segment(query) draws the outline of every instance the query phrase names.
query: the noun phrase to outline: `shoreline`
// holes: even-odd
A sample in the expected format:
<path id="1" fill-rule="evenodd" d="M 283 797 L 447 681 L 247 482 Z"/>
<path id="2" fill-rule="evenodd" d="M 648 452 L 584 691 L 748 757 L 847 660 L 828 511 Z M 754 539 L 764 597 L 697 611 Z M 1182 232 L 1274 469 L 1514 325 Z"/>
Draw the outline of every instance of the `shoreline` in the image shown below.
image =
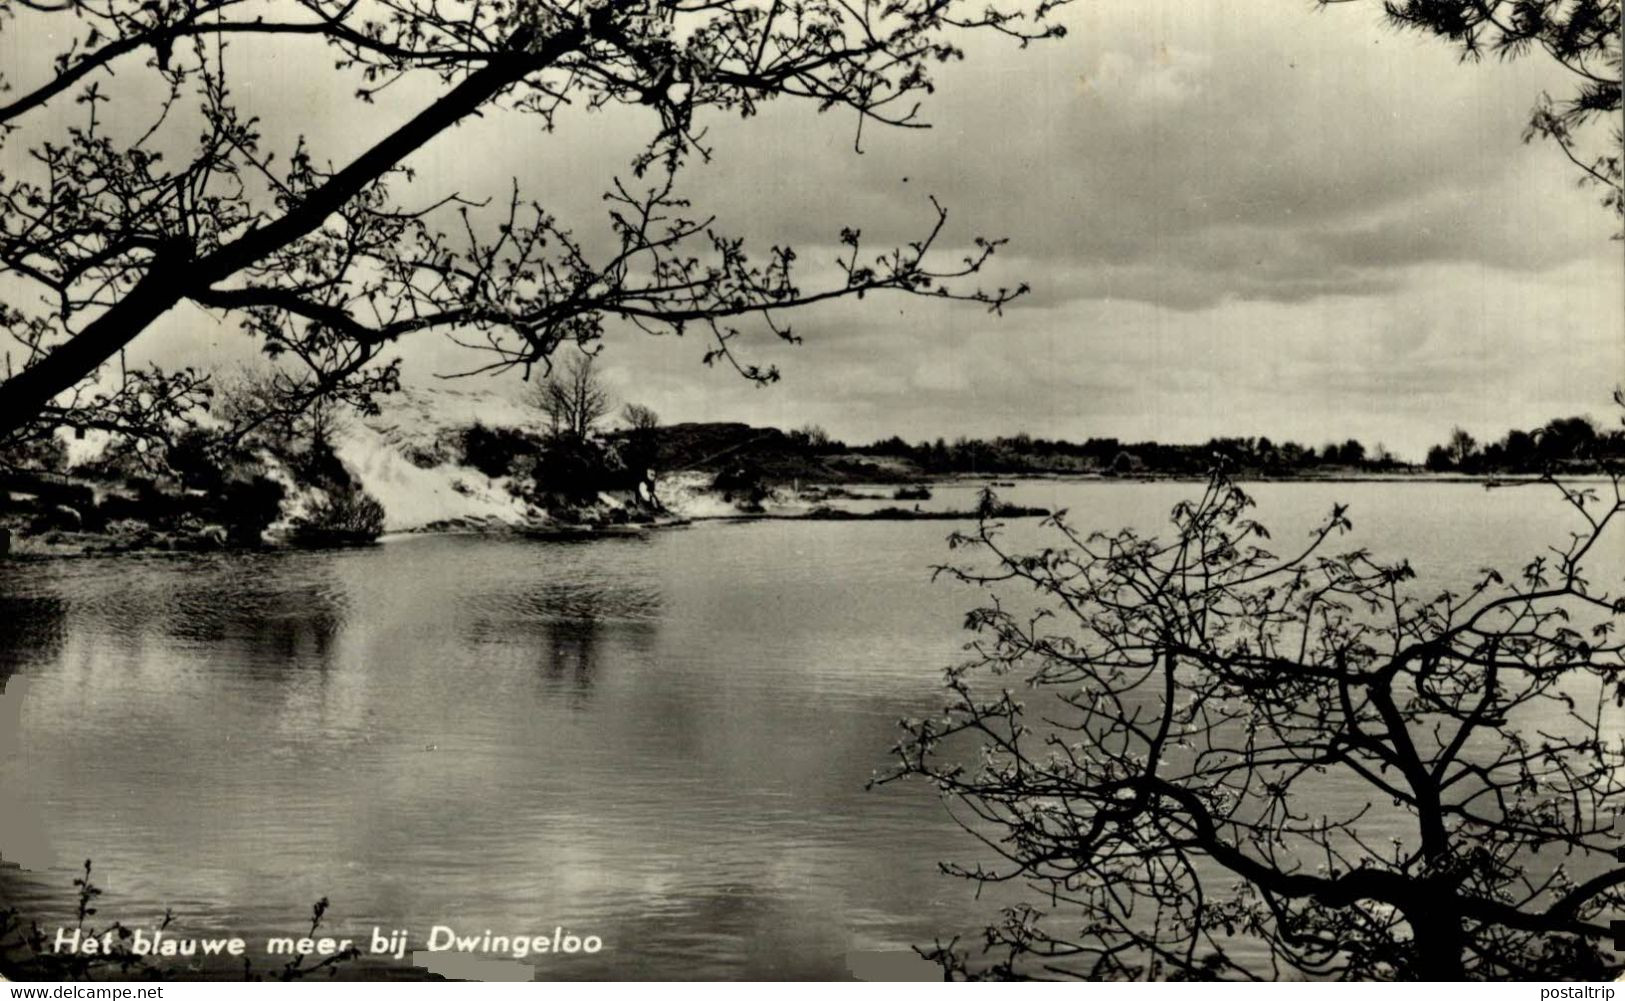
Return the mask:
<path id="1" fill-rule="evenodd" d="M 165 554 L 170 555 L 312 552 L 362 548 L 434 536 L 507 536 L 534 541 L 593 541 L 612 538 L 640 538 L 658 530 L 686 527 L 703 522 L 740 523 L 767 521 L 869 522 L 974 520 L 979 514 L 973 510 L 912 510 L 889 508 L 873 511 L 854 511 L 822 503 L 799 510 L 736 511 L 727 513 L 668 514 L 649 521 L 601 525 L 543 522 L 527 525 L 493 520 L 455 519 L 387 531 L 374 540 L 344 545 L 306 546 L 275 542 L 252 546 L 184 544 L 185 539 L 163 539 L 164 544 L 125 544 L 103 533 L 56 532 L 59 542 L 40 542 L 41 536 L 13 536 L 10 551 L 0 554 L 0 561 L 31 562 L 47 560 Z M 1480 484 L 1487 490 L 1547 483 L 1543 476 L 1408 472 L 1387 473 L 1272 476 L 1239 475 L 1232 478 L 1239 484 L 1278 483 L 1349 484 L 1362 483 L 1409 484 Z M 1064 473 L 942 474 L 913 481 L 926 486 L 985 487 L 994 491 L 1032 483 L 1087 483 L 1137 485 L 1152 483 L 1204 483 L 1207 476 L 1170 474 L 1113 475 Z M 994 517 L 1045 518 L 1052 512 L 1042 508 L 1016 507 L 994 513 Z M 1575 473 L 1570 482 L 1607 481 L 1604 472 Z M 807 483 L 801 489 L 847 485 Z"/>
<path id="2" fill-rule="evenodd" d="M 1488 487 L 1546 483 L 1541 474 L 1488 474 L 1419 472 L 1360 472 L 1297 475 L 1265 474 L 1230 474 L 1229 479 L 1238 484 L 1261 483 L 1481 483 Z M 1116 483 L 1181 482 L 1203 483 L 1210 479 L 1207 474 L 1152 473 L 1113 475 L 1090 472 L 1043 472 L 986 474 L 964 473 L 944 474 L 914 481 L 926 485 L 941 483 L 990 483 L 995 481 L 1040 482 L 1044 481 Z M 1603 471 L 1590 471 L 1563 477 L 1575 482 L 1606 481 L 1609 476 Z"/>

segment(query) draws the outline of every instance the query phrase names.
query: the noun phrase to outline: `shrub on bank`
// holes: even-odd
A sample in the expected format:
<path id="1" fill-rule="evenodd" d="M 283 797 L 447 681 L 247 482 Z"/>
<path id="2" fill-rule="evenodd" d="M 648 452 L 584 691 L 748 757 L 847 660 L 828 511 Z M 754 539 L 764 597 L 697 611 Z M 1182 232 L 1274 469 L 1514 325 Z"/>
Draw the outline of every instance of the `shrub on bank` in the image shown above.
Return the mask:
<path id="1" fill-rule="evenodd" d="M 256 475 L 246 480 L 232 480 L 225 485 L 218 517 L 219 522 L 226 528 L 229 540 L 237 545 L 258 545 L 264 532 L 280 516 L 285 490 L 281 484 L 263 475 Z"/>
<path id="2" fill-rule="evenodd" d="M 383 533 L 386 511 L 377 499 L 359 488 L 327 495 L 312 502 L 306 514 L 293 520 L 291 538 L 297 544 L 311 546 L 346 545 L 362 544 L 374 541 Z"/>
<path id="3" fill-rule="evenodd" d="M 762 469 L 752 462 L 739 462 L 721 469 L 713 482 L 713 489 L 722 494 L 725 501 L 736 504 L 745 510 L 760 510 L 764 501 L 769 497 L 771 492 Z"/>
<path id="4" fill-rule="evenodd" d="M 642 471 L 629 467 L 616 447 L 570 435 L 558 435 L 545 444 L 530 473 L 531 497 L 539 501 L 555 497 L 573 503 L 592 502 L 603 491 L 635 490 L 642 479 Z"/>
<path id="5" fill-rule="evenodd" d="M 540 445 L 528 434 L 515 428 L 488 427 L 477 421 L 461 431 L 461 464 L 475 468 L 488 477 L 496 478 L 509 475 L 517 459 L 536 453 Z"/>

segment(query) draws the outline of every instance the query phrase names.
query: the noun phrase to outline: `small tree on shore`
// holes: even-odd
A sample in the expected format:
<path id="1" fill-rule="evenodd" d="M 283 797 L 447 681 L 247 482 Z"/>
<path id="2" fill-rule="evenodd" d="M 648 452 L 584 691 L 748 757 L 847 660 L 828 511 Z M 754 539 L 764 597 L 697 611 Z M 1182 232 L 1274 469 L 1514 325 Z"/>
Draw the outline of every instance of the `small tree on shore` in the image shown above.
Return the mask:
<path id="1" fill-rule="evenodd" d="M 548 416 L 552 433 L 556 436 L 566 436 L 585 441 L 600 421 L 612 411 L 611 397 L 598 374 L 593 355 L 578 354 L 560 369 L 555 369 L 532 390 L 531 398 L 534 405 Z"/>
<path id="2" fill-rule="evenodd" d="M 656 412 L 650 407 L 635 403 L 624 406 L 621 417 L 627 429 L 626 440 L 620 452 L 627 467 L 640 476 L 648 477 L 653 474 L 658 463 L 660 450 L 658 434 L 660 420 Z"/>
<path id="3" fill-rule="evenodd" d="M 1474 458 L 1478 450 L 1478 444 L 1475 438 L 1465 430 L 1456 426 L 1452 431 L 1445 450 L 1454 468 L 1462 468 Z"/>
<path id="4" fill-rule="evenodd" d="M 660 422 L 658 414 L 651 408 L 641 404 L 629 403 L 622 409 L 622 419 L 628 429 L 635 434 L 650 434 L 659 428 Z"/>
<path id="5" fill-rule="evenodd" d="M 1625 508 L 1619 477 L 1598 491 L 1557 487 L 1580 521 L 1572 541 L 1509 578 L 1487 569 L 1463 587 L 1424 601 L 1410 595 L 1411 566 L 1328 549 L 1351 524 L 1341 506 L 1286 556 L 1272 554 L 1246 493 L 1216 476 L 1200 499 L 1176 506 L 1165 542 L 1127 531 L 1082 536 L 1057 517 L 1058 546 L 1028 554 L 1011 550 L 993 521 L 953 540 L 978 559 L 942 571 L 994 595 L 968 617 L 971 659 L 948 672 L 945 713 L 908 722 L 891 780 L 915 775 L 933 782 L 994 859 L 945 869 L 977 883 L 1024 882 L 1036 893 L 987 929 L 984 956 L 941 942 L 929 953 L 953 973 L 1110 978 L 1274 978 L 1287 974 L 1357 979 L 1612 978 L 1625 968 L 1608 923 L 1625 912 L 1625 876 L 1611 824 L 1625 804 L 1625 658 L 1614 628 L 1625 602 L 1587 580 L 1583 566 Z"/>

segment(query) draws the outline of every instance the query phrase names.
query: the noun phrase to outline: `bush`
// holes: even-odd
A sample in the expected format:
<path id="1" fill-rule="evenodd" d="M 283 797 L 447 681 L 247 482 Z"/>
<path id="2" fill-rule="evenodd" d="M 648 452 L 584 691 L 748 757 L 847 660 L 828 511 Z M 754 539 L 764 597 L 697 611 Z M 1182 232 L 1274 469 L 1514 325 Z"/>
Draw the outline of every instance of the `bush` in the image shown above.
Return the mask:
<path id="1" fill-rule="evenodd" d="M 658 442 L 651 433 L 634 432 L 619 443 L 618 451 L 624 465 L 633 477 L 641 479 L 652 475 L 660 467 L 660 460 Z"/>
<path id="2" fill-rule="evenodd" d="M 749 507 L 759 508 L 770 492 L 761 469 L 753 463 L 741 462 L 726 467 L 718 473 L 712 487 L 723 494 L 725 500 Z"/>
<path id="3" fill-rule="evenodd" d="M 462 436 L 459 432 L 449 449 L 447 443 L 437 438 L 428 444 L 408 442 L 398 446 L 402 456 L 415 467 L 422 469 L 431 469 L 448 462 L 460 461 L 462 457 Z"/>
<path id="4" fill-rule="evenodd" d="M 893 494 L 893 499 L 899 501 L 921 501 L 931 499 L 932 493 L 930 489 L 923 485 L 899 487 Z"/>
<path id="5" fill-rule="evenodd" d="M 533 489 L 536 496 L 550 495 L 577 501 L 593 500 L 600 491 L 635 487 L 635 476 L 628 471 L 617 453 L 589 440 L 562 435 L 548 441 L 532 474 Z"/>
<path id="6" fill-rule="evenodd" d="M 242 545 L 255 545 L 259 543 L 265 530 L 279 517 L 285 492 L 282 484 L 262 475 L 256 475 L 247 480 L 232 480 L 225 484 L 219 511 L 214 513 L 213 518 L 223 524 L 232 543 Z"/>
<path id="7" fill-rule="evenodd" d="M 193 495 L 189 496 L 174 489 L 165 489 L 152 477 L 129 478 L 118 490 L 108 492 L 97 506 L 96 517 L 102 523 L 126 520 L 138 520 L 156 527 L 173 527 L 188 513 L 197 514 L 206 503 L 205 499 Z"/>
<path id="8" fill-rule="evenodd" d="M 312 503 L 307 514 L 293 521 L 292 539 L 298 544 L 314 546 L 358 544 L 374 541 L 382 534 L 385 522 L 385 510 L 378 500 L 361 489 L 333 494 Z"/>
<path id="9" fill-rule="evenodd" d="M 197 489 L 218 490 L 224 481 L 222 435 L 204 428 L 193 428 L 179 435 L 166 449 L 165 462 L 185 487 Z"/>
<path id="10" fill-rule="evenodd" d="M 534 453 L 538 448 L 537 442 L 524 432 L 513 428 L 488 427 L 477 421 L 461 432 L 461 464 L 469 466 L 492 478 L 508 476 L 516 459 Z"/>
<path id="11" fill-rule="evenodd" d="M 1110 467 L 1111 474 L 1121 476 L 1131 475 L 1145 471 L 1145 462 L 1138 456 L 1125 451 L 1120 451 L 1113 460 Z"/>
<path id="12" fill-rule="evenodd" d="M 311 445 L 302 451 L 284 454 L 284 460 L 298 482 L 330 491 L 347 492 L 358 485 L 351 473 L 331 447 L 324 442 Z"/>

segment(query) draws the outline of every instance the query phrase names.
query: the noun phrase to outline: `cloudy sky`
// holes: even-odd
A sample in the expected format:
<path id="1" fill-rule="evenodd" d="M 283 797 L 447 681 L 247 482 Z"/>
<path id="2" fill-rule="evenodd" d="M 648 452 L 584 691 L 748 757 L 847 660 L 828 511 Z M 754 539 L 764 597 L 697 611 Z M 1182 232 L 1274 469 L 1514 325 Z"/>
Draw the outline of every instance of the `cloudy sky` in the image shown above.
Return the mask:
<path id="1" fill-rule="evenodd" d="M 785 381 L 765 390 L 699 363 L 705 343 L 617 331 L 605 347 L 606 372 L 622 398 L 651 404 L 666 419 L 822 425 L 847 441 L 1009 433 L 1199 440 L 1215 434 L 1262 434 L 1312 443 L 1353 435 L 1414 457 L 1458 423 L 1484 437 L 1572 412 L 1610 418 L 1609 392 L 1625 378 L 1625 269 L 1611 218 L 1553 147 L 1519 141 L 1529 108 L 1542 90 L 1565 93 L 1567 80 L 1542 60 L 1464 66 L 1444 43 L 1389 30 L 1375 2 L 1316 10 L 1310 0 L 1096 0 L 1067 9 L 1068 38 L 1022 50 L 998 37 L 973 41 L 966 63 L 942 69 L 927 131 L 865 131 L 862 154 L 853 151 L 853 119 L 786 104 L 748 122 L 714 121 L 715 161 L 688 174 L 688 194 L 725 226 L 763 242 L 793 242 L 813 278 L 828 268 L 841 225 L 862 226 L 867 240 L 908 239 L 930 223 L 929 194 L 950 208 L 949 241 L 963 246 L 973 234 L 1010 237 L 987 282 L 1032 284 L 1033 294 L 998 319 L 975 307 L 895 297 L 843 303 L 795 316 L 801 346 L 781 346 L 766 334 L 742 347 L 749 360 L 780 365 Z M 568 119 L 551 135 L 497 115 L 443 136 L 412 160 L 428 180 L 473 194 L 505 194 L 511 178 L 584 231 L 602 225 L 601 187 L 648 129 L 638 109 Z M 232 67 L 243 108 L 266 117 L 270 134 L 302 132 L 333 159 L 410 115 L 413 101 L 383 101 L 359 121 L 322 52 L 238 47 Z M 239 352 L 241 335 L 194 310 L 173 314 L 142 348 L 166 361 Z M 410 381 L 466 365 L 444 342 L 427 338 L 404 349 Z M 511 393 L 514 376 L 480 386 Z"/>

